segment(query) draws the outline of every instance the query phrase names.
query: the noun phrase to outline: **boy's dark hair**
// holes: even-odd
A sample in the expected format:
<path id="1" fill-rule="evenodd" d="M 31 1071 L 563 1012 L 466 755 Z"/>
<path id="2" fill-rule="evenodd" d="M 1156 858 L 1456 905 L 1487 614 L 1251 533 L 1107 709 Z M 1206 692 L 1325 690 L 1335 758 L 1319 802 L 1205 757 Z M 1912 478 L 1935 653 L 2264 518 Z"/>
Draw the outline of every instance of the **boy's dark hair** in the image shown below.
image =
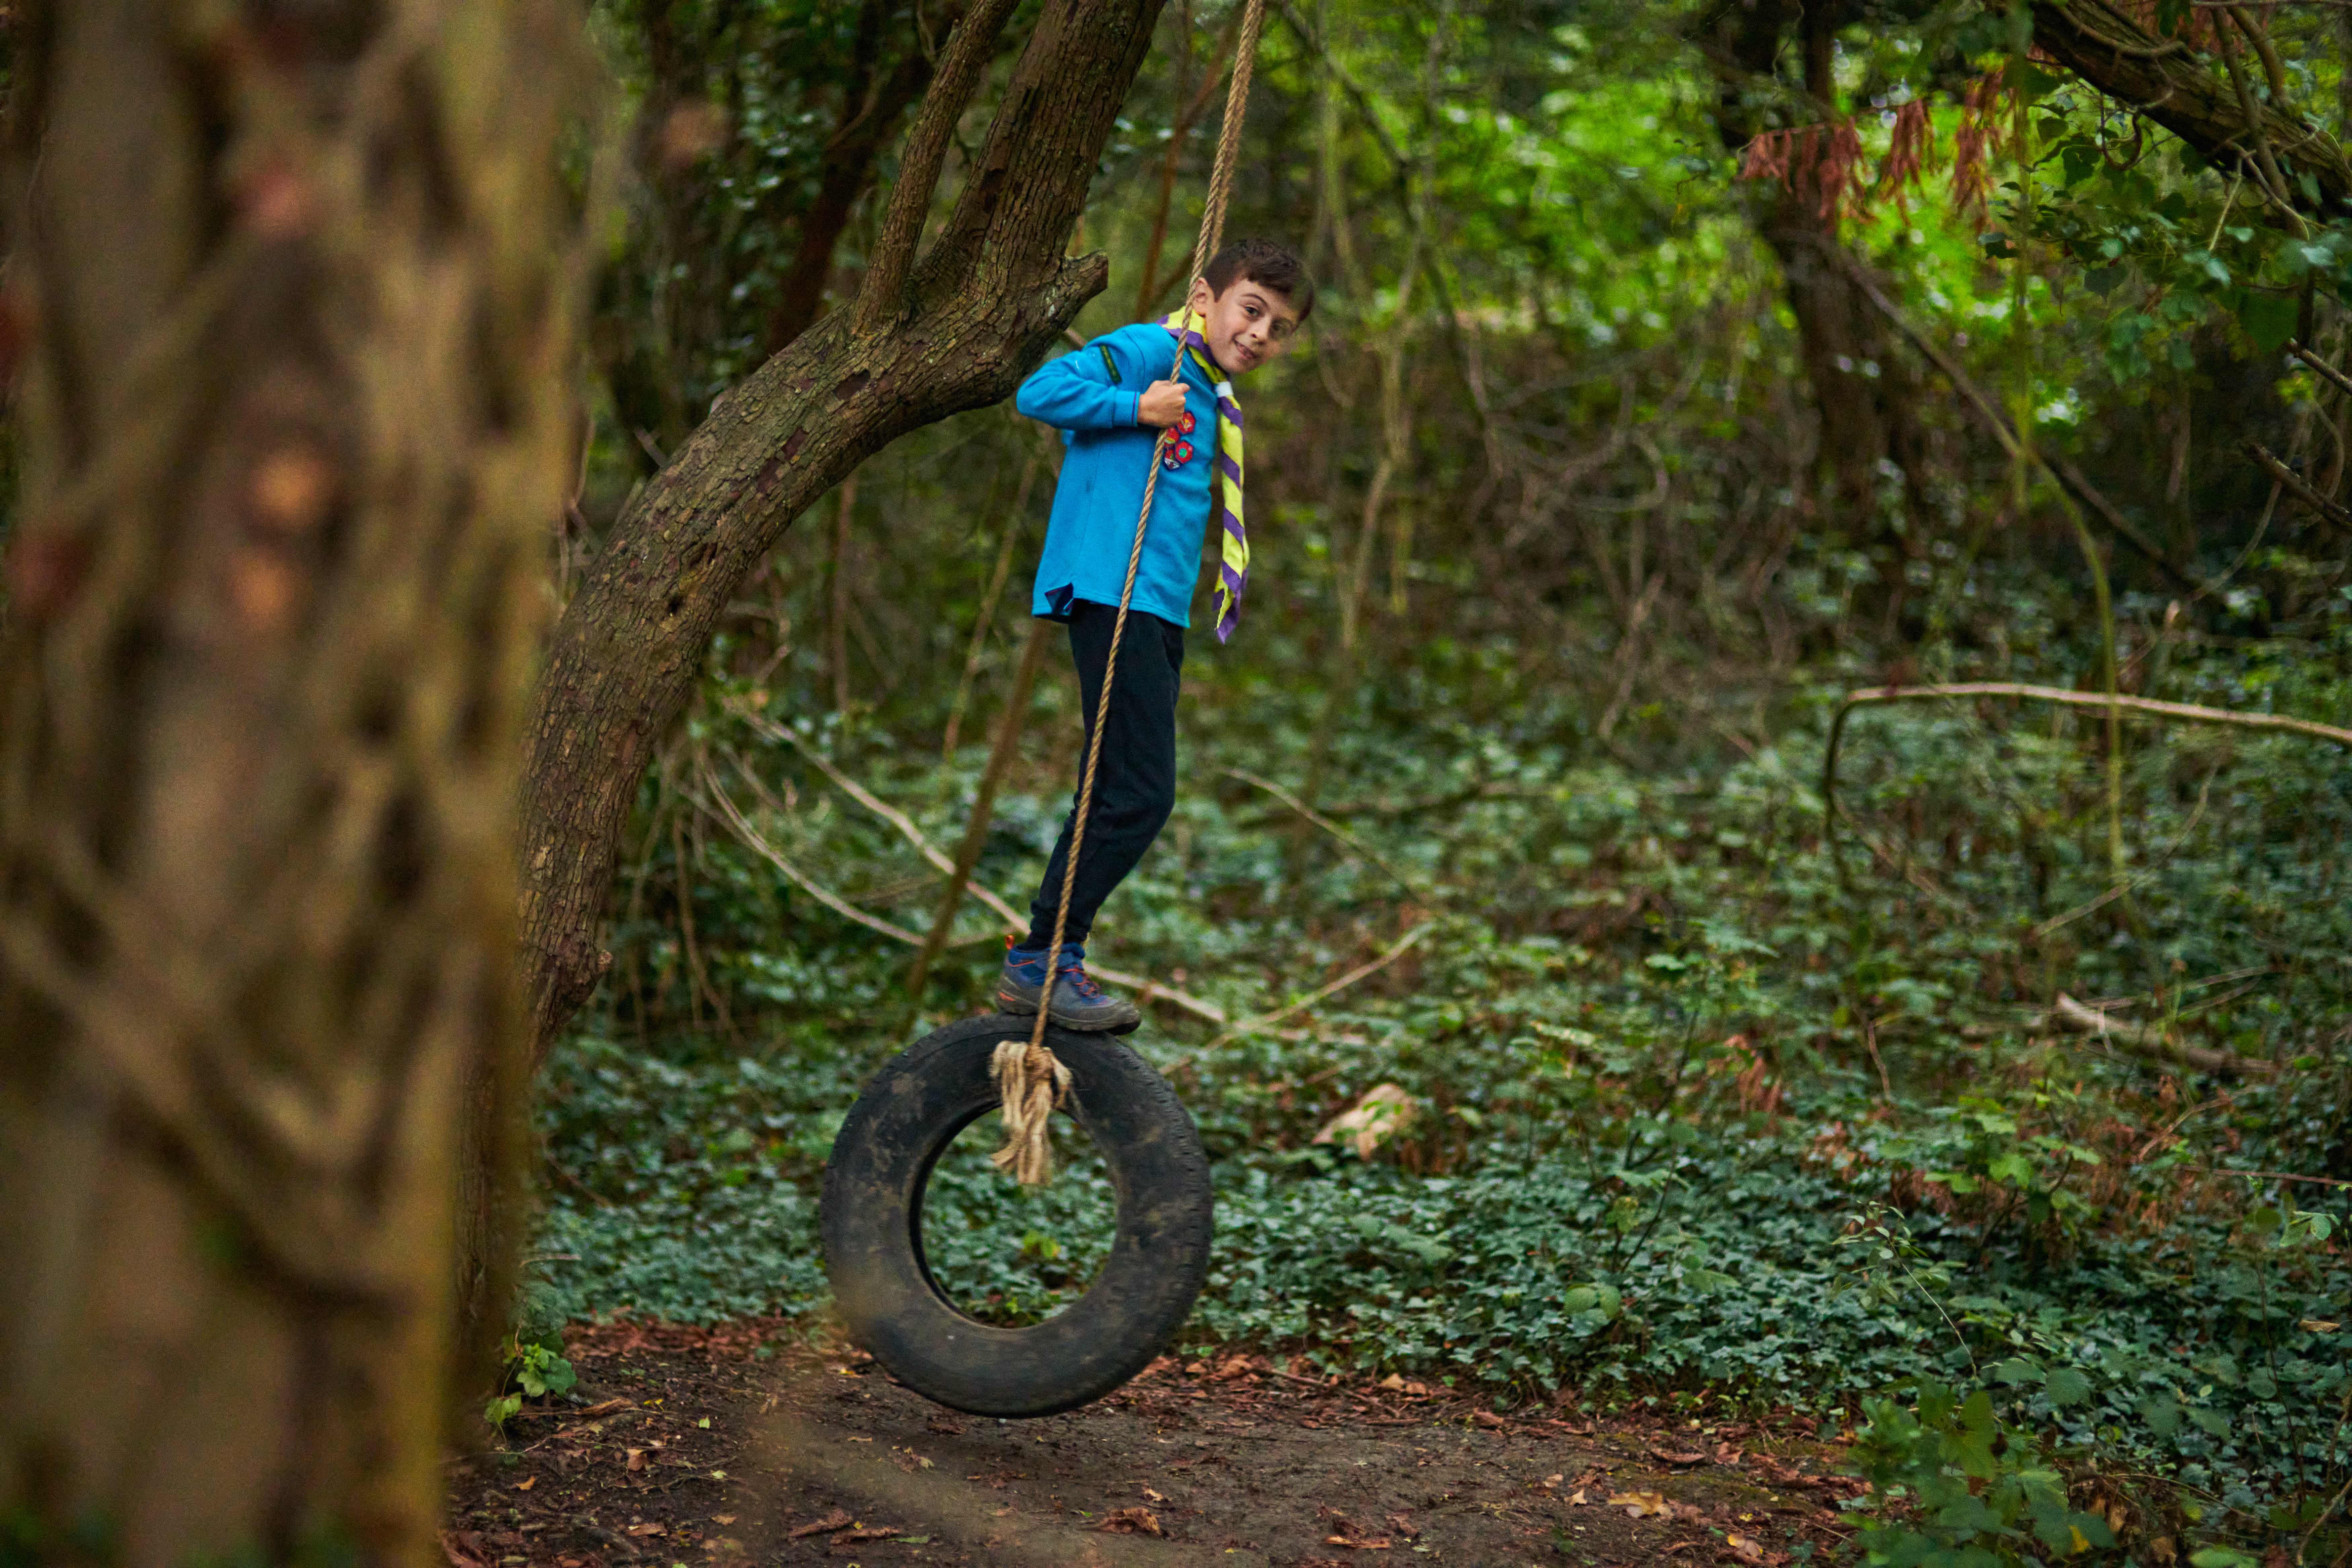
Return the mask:
<path id="1" fill-rule="evenodd" d="M 1253 237 L 1226 244 L 1212 258 L 1202 276 L 1217 297 L 1239 281 L 1254 281 L 1284 297 L 1297 309 L 1301 323 L 1312 313 L 1316 288 L 1297 253 L 1285 245 Z"/>

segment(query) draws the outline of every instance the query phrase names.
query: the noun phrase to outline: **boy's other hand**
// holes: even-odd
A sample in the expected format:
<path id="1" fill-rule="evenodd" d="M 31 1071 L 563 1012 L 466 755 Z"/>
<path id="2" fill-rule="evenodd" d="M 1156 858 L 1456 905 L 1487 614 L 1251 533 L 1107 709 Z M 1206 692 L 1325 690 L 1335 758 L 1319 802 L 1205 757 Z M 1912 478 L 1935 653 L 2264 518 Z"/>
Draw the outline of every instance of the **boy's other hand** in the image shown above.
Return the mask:
<path id="1" fill-rule="evenodd" d="M 1171 379 L 1155 382 L 1139 395 L 1136 420 L 1140 425 L 1157 427 L 1173 426 L 1181 421 L 1185 411 L 1184 386 L 1180 381 Z"/>

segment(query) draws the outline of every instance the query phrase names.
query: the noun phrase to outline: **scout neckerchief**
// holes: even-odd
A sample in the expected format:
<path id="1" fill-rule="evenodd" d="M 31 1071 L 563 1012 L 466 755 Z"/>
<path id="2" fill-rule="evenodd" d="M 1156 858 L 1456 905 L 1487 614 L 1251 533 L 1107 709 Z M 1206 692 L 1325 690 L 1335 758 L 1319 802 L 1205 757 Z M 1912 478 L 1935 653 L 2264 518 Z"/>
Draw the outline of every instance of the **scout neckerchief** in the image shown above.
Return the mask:
<path id="1" fill-rule="evenodd" d="M 1228 640 L 1237 621 L 1239 605 L 1248 576 L 1249 552 L 1244 519 L 1244 455 L 1243 417 L 1232 387 L 1209 355 L 1204 339 L 1190 323 L 1194 312 L 1181 309 L 1163 319 L 1160 324 L 1181 341 L 1213 384 L 1220 421 L 1215 464 L 1216 517 L 1222 529 L 1215 633 L 1220 644 Z"/>

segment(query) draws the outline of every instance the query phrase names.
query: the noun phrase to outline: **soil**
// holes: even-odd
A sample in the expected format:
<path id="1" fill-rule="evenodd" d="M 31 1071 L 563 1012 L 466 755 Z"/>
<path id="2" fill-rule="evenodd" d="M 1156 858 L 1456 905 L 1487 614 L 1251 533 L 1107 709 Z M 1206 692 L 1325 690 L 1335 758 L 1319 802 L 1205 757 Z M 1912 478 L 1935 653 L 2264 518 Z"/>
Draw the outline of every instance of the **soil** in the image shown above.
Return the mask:
<path id="1" fill-rule="evenodd" d="M 1570 1402 L 1501 1415 L 1444 1387 L 1327 1380 L 1251 1355 L 1183 1366 L 1167 1359 L 1097 1405 L 1045 1420 L 1005 1422 L 950 1413 L 893 1382 L 858 1352 L 789 1342 L 781 1324 L 750 1321 L 709 1330 L 617 1324 L 576 1332 L 567 1349 L 582 1380 L 569 1396 L 525 1406 L 497 1447 L 452 1462 L 446 1552 L 452 1568 L 768 1568 L 772 1565 L 1257 1565 L 1304 1568 L 1439 1562 L 1479 1568 L 1730 1563 L 1776 1568 L 1849 1534 L 1835 1505 L 1861 1489 L 1835 1470 L 1840 1450 L 1804 1422 L 1578 1415 Z"/>

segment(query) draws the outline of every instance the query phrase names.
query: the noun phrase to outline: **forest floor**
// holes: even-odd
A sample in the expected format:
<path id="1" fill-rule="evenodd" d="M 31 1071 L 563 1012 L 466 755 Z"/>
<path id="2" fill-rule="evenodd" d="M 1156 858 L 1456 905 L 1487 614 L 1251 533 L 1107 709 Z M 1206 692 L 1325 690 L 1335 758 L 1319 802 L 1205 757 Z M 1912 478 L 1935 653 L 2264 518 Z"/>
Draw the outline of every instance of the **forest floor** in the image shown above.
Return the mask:
<path id="1" fill-rule="evenodd" d="M 1275 1568 L 1399 1563 L 1415 1557 L 1479 1568 L 1731 1563 L 1780 1568 L 1851 1533 L 1836 1505 L 1861 1489 L 1835 1469 L 1841 1449 L 1801 1417 L 1765 1423 L 1649 1414 L 1595 1417 L 1565 1405 L 1497 1415 L 1475 1400 L 1418 1384 L 1325 1381 L 1242 1356 L 1184 1366 L 1165 1358 L 1119 1393 L 1088 1408 L 1044 1420 L 1008 1422 L 957 1415 L 897 1384 L 859 1352 L 782 1342 L 782 1325 L 768 1321 L 704 1329 L 612 1325 L 575 1330 L 566 1349 L 582 1380 L 570 1397 L 525 1407 L 499 1447 L 452 1462 L 446 1552 L 453 1568 L 768 1568 L 772 1565 L 1265 1564 Z"/>

